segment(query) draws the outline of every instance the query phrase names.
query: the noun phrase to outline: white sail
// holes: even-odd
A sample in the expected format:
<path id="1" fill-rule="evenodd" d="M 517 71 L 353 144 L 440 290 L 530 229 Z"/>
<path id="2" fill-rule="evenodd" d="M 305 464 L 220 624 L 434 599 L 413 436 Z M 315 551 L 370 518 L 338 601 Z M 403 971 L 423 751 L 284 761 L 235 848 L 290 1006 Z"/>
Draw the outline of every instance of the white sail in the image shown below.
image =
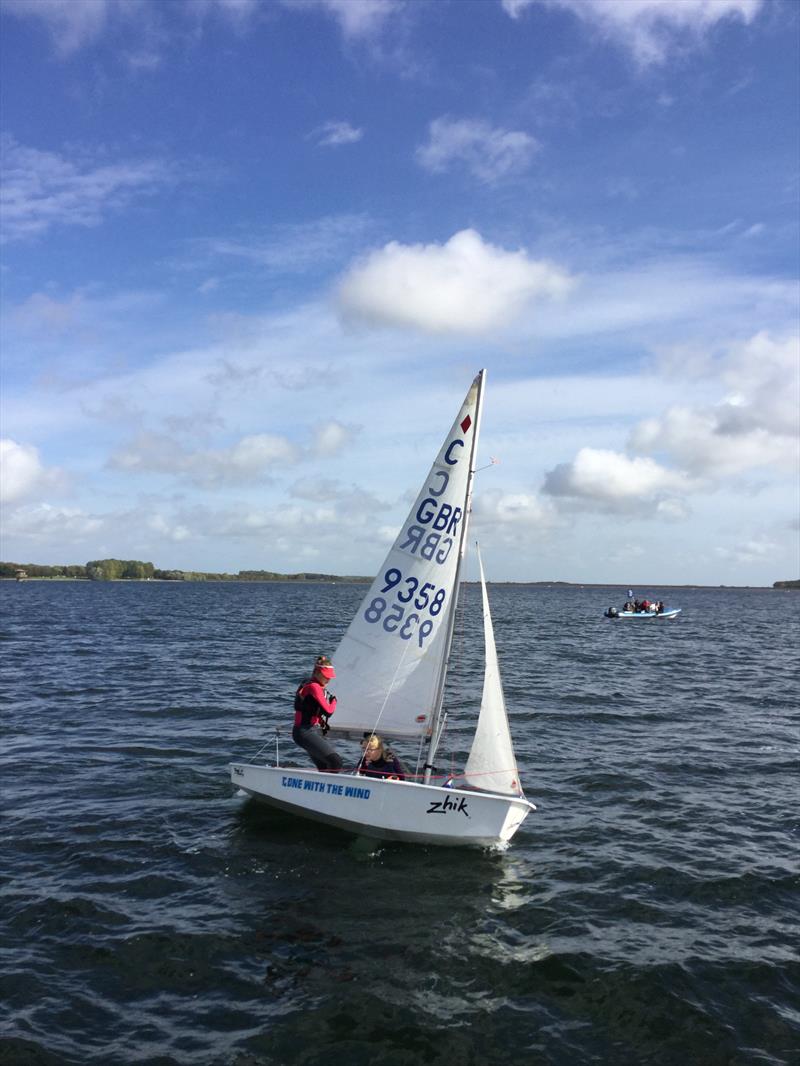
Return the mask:
<path id="1" fill-rule="evenodd" d="M 508 795 L 522 795 L 509 727 L 497 656 L 492 622 L 482 562 L 478 551 L 483 610 L 485 651 L 486 662 L 480 712 L 477 729 L 465 770 L 465 778 L 468 785 L 485 790 Z"/>
<path id="2" fill-rule="evenodd" d="M 482 373 L 477 375 L 398 536 L 335 653 L 337 708 L 330 724 L 335 731 L 355 733 L 374 729 L 391 736 L 422 736 L 431 732 L 440 701 L 443 666 L 449 643 L 449 628 L 455 601 L 460 556 L 468 515 L 468 497 L 478 432 L 478 406 Z"/>

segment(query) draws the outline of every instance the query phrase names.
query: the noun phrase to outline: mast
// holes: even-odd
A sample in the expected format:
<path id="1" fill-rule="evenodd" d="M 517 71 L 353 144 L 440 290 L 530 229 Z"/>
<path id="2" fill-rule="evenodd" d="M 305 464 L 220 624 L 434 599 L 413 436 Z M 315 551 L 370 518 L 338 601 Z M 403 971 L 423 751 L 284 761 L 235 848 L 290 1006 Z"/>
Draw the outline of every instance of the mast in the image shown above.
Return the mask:
<path id="1" fill-rule="evenodd" d="M 448 669 L 456 619 L 456 610 L 460 589 L 460 577 L 465 555 L 470 514 L 482 409 L 482 402 L 486 371 L 482 368 L 476 377 L 478 387 L 475 410 L 475 426 L 469 458 L 469 471 L 466 488 L 463 521 L 459 545 L 458 560 L 454 578 L 453 591 L 447 623 L 444 652 L 437 683 L 430 739 L 427 748 L 424 765 L 424 782 L 429 783 L 433 766 L 433 760 L 439 743 L 444 722 L 443 707 L 445 683 Z"/>

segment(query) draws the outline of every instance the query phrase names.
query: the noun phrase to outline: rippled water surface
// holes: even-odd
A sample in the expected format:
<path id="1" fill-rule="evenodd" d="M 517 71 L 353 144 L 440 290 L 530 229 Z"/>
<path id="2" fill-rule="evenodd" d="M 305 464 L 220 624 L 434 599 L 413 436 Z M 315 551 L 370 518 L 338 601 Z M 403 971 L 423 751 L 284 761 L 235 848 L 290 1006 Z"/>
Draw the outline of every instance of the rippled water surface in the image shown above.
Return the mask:
<path id="1" fill-rule="evenodd" d="M 227 762 L 252 756 L 265 742 L 294 758 L 288 735 L 293 689 L 316 653 L 332 651 L 365 590 L 363 586 L 265 584 L 59 583 L 31 581 L 0 586 L 4 820 L 0 987 L 6 1011 L 0 1046 L 2 1064 L 230 1064 L 234 1066 L 498 1066 L 509 1063 L 793 1064 L 800 1061 L 800 961 L 798 629 L 800 594 L 762 590 L 644 590 L 684 608 L 675 623 L 608 622 L 601 613 L 626 590 L 490 586 L 498 648 L 523 782 L 537 807 L 504 853 L 372 843 L 241 800 L 228 781 Z M 477 589 L 469 587 L 447 702 L 470 716 L 480 695 Z M 441 758 L 460 765 L 468 737 L 456 713 Z"/>

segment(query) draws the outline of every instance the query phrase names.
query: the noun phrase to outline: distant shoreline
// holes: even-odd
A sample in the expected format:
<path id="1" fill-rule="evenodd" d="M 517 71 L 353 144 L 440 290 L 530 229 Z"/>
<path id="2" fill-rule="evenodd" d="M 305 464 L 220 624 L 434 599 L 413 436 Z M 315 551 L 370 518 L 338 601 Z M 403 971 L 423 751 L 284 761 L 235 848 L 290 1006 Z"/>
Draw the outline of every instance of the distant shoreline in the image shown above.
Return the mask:
<path id="1" fill-rule="evenodd" d="M 487 585 L 494 587 L 526 587 L 548 589 L 588 589 L 611 590 L 618 593 L 629 588 L 644 590 L 691 590 L 740 591 L 746 590 L 791 591 L 800 589 L 800 581 L 777 582 L 772 585 L 709 585 L 689 583 L 683 584 L 640 583 L 635 586 L 613 583 L 600 583 L 553 581 L 487 581 Z M 99 583 L 129 584 L 134 583 L 171 585 L 192 583 L 209 585 L 232 584 L 288 584 L 292 585 L 323 584 L 342 584 L 369 585 L 375 578 L 330 576 L 326 577 L 302 578 L 285 577 L 266 579 L 239 578 L 235 577 L 222 580 L 199 578 L 170 579 L 158 578 L 123 578 L 105 579 Z M 0 575 L 0 582 L 14 583 L 20 582 L 86 583 L 92 580 L 84 577 L 42 576 L 29 576 L 18 578 Z M 464 585 L 477 585 L 478 581 L 463 581 Z"/>
<path id="2" fill-rule="evenodd" d="M 48 564 L 8 562 L 0 561 L 0 580 L 25 581 L 30 580 L 124 582 L 134 581 L 165 584 L 190 582 L 200 583 L 372 584 L 374 577 L 363 575 L 341 575 L 309 571 L 283 573 L 267 570 L 244 569 L 235 573 L 199 571 L 157 567 L 151 562 L 110 558 L 81 564 Z M 491 581 L 487 583 L 497 587 L 508 586 L 517 587 L 613 590 L 616 594 L 624 597 L 628 589 L 652 595 L 657 590 L 708 589 L 800 589 L 800 580 L 777 580 L 771 585 L 711 585 L 695 583 L 664 584 L 657 582 L 640 583 L 624 582 L 581 582 L 554 580 L 524 581 Z M 479 584 L 476 580 L 463 582 L 468 585 Z"/>

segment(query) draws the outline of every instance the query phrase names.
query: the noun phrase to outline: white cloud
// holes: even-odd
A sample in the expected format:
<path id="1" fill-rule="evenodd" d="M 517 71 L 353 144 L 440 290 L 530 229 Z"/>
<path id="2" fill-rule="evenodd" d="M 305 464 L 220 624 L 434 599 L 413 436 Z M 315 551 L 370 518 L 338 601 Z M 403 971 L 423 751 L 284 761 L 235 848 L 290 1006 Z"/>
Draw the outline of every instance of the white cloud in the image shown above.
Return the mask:
<path id="1" fill-rule="evenodd" d="M 30 496 L 41 490 L 57 486 L 63 474 L 56 468 L 47 468 L 43 465 L 37 448 L 28 444 L 22 444 L 10 438 L 2 438 L 0 442 L 0 502 L 11 504 Z"/>
<path id="2" fill-rule="evenodd" d="M 56 153 L 23 146 L 10 136 L 2 135 L 3 182 L 0 201 L 4 239 L 9 240 L 37 237 L 56 225 L 96 226 L 101 223 L 105 215 L 124 206 L 135 197 L 155 194 L 176 180 L 172 168 L 162 160 L 146 160 L 104 164 L 86 160 L 70 161 Z"/>
<path id="3" fill-rule="evenodd" d="M 321 147 L 335 147 L 355 143 L 363 137 L 363 129 L 353 127 L 350 123 L 342 121 L 328 121 L 308 135 L 313 140 Z"/>
<path id="4" fill-rule="evenodd" d="M 486 242 L 473 229 L 456 233 L 446 244 L 413 245 L 408 246 L 393 242 L 373 253 L 350 270 L 341 282 L 337 295 L 340 312 L 345 319 L 381 325 L 410 327 L 432 333 L 474 334 L 505 325 L 534 300 L 564 296 L 571 286 L 571 278 L 551 262 L 531 260 L 523 251 L 509 252 Z"/>
<path id="5" fill-rule="evenodd" d="M 44 336 L 58 336 L 71 333 L 79 326 L 83 318 L 83 310 L 84 298 L 82 293 L 76 291 L 66 300 L 58 300 L 45 293 L 37 292 L 32 294 L 12 311 L 10 316 L 14 323 L 21 331 Z"/>
<path id="6" fill-rule="evenodd" d="M 699 475 L 725 476 L 760 467 L 778 466 L 796 470 L 800 456 L 800 344 L 796 336 L 775 340 L 766 333 L 760 333 L 743 343 L 733 346 L 725 356 L 721 368 L 723 380 L 731 390 L 726 398 L 714 406 L 699 408 L 672 406 L 661 417 L 646 419 L 637 426 L 631 437 L 631 447 L 636 451 L 668 453 L 686 470 Z"/>
<path id="7" fill-rule="evenodd" d="M 665 451 L 692 471 L 720 476 L 738 473 L 746 470 L 784 461 L 791 456 L 787 443 L 764 427 L 755 427 L 739 433 L 731 433 L 723 429 L 722 419 L 725 415 L 725 404 L 716 409 L 704 410 L 681 407 L 672 408 L 659 418 L 645 420 L 637 428 L 632 437 L 632 446 L 641 451 Z"/>
<path id="8" fill-rule="evenodd" d="M 245 436 L 228 448 L 190 451 L 168 436 L 155 433 L 142 433 L 128 446 L 116 452 L 112 457 L 109 464 L 112 468 L 137 473 L 156 473 L 170 475 L 185 479 L 196 485 L 211 489 L 261 480 L 272 470 L 286 464 L 299 462 L 300 450 L 284 437 L 271 434 L 256 434 Z"/>
<path id="9" fill-rule="evenodd" d="M 537 0 L 501 0 L 501 5 L 506 12 L 514 19 L 518 18 L 526 8 L 532 5 Z"/>
<path id="10" fill-rule="evenodd" d="M 773 541 L 764 535 L 760 535 L 749 539 L 734 547 L 719 547 L 715 549 L 715 553 L 720 559 L 738 564 L 748 565 L 762 563 L 776 557 L 780 547 Z"/>
<path id="11" fill-rule="evenodd" d="M 312 454 L 321 457 L 331 457 L 343 450 L 359 431 L 357 427 L 347 426 L 334 419 L 318 425 L 314 428 L 313 441 L 311 450 Z"/>
<path id="12" fill-rule="evenodd" d="M 538 147 L 537 141 L 527 133 L 494 128 L 484 121 L 473 119 L 452 119 L 444 115 L 429 124 L 428 141 L 416 150 L 416 157 L 421 166 L 434 173 L 444 172 L 454 164 L 463 163 L 478 180 L 491 183 L 525 168 Z"/>
<path id="13" fill-rule="evenodd" d="M 4 532 L 7 537 L 16 537 L 25 540 L 48 542 L 60 551 L 64 544 L 98 534 L 104 527 L 104 519 L 86 512 L 78 508 L 63 508 L 44 503 L 28 505 L 17 508 L 8 515 L 4 522 Z"/>
<path id="14" fill-rule="evenodd" d="M 180 542 L 187 540 L 191 537 L 191 532 L 186 525 L 179 523 L 171 523 L 161 514 L 156 514 L 148 518 L 146 523 L 149 529 L 171 541 Z"/>
<path id="15" fill-rule="evenodd" d="M 42 476 L 43 470 L 37 449 L 29 445 L 20 444 L 13 440 L 5 438 L 0 441 L 0 499 L 4 502 L 13 502 L 32 492 Z"/>
<path id="16" fill-rule="evenodd" d="M 232 472 L 234 476 L 248 478 L 259 475 L 269 467 L 286 463 L 294 464 L 298 459 L 298 452 L 294 445 L 284 437 L 264 433 L 245 436 L 231 448 L 217 452 L 203 453 L 200 461 L 209 462 L 212 480 L 225 480 L 227 473 Z"/>
<path id="17" fill-rule="evenodd" d="M 98 39 L 105 30 L 109 15 L 113 7 L 109 0 L 6 0 L 3 5 L 4 13 L 39 20 L 46 28 L 58 53 L 62 56 L 67 56 Z"/>
<path id="18" fill-rule="evenodd" d="M 606 37 L 619 42 L 630 50 L 641 65 L 663 62 L 672 48 L 697 43 L 719 22 L 726 19 L 739 19 L 748 25 L 762 8 L 763 0 L 502 0 L 503 9 L 513 18 L 517 18 L 527 9 L 537 4 L 570 12 Z"/>
<path id="19" fill-rule="evenodd" d="M 249 23 L 259 10 L 261 0 L 186 0 L 165 5 L 144 0 L 3 0 L 3 13 L 38 21 L 49 35 L 57 55 L 65 60 L 82 49 L 90 47 L 104 35 L 121 26 L 155 42 L 156 49 L 135 46 L 123 54 L 131 70 L 155 70 L 162 62 L 160 50 L 169 35 L 161 9 L 165 6 L 199 26 L 211 15 L 218 15 L 235 30 L 240 30 Z"/>
<path id="20" fill-rule="evenodd" d="M 520 527 L 527 532 L 537 529 L 549 529 L 556 523 L 557 517 L 551 501 L 541 498 L 534 494 L 522 492 L 506 492 L 499 490 L 491 490 L 482 493 L 476 498 L 474 506 L 474 518 L 476 527 L 499 532 L 501 527 Z"/>
<path id="21" fill-rule="evenodd" d="M 247 19 L 257 11 L 259 6 L 259 0 L 212 0 L 212 6 L 216 5 L 216 10 L 236 21 L 241 21 Z"/>
<path id="22" fill-rule="evenodd" d="M 345 38 L 352 40 L 372 38 L 381 31 L 387 19 L 403 8 L 403 3 L 398 0 L 283 0 L 284 6 L 295 10 L 316 8 L 325 11 L 336 20 Z"/>
<path id="23" fill-rule="evenodd" d="M 257 266 L 273 273 L 302 273 L 337 260 L 350 253 L 356 241 L 362 239 L 370 224 L 366 216 L 357 214 L 331 216 L 296 225 L 276 225 L 263 235 L 256 234 L 245 237 L 201 238 L 190 241 L 191 256 L 190 267 L 201 265 L 205 269 L 208 260 L 219 257 L 241 260 L 249 266 Z"/>
<path id="24" fill-rule="evenodd" d="M 677 493 L 684 493 L 698 487 L 683 473 L 672 471 L 645 457 L 630 457 L 610 450 L 585 447 L 580 450 L 572 462 L 558 465 L 546 475 L 543 492 L 556 497 L 565 497 L 575 501 L 599 505 L 612 510 L 629 510 L 649 501 L 657 504 L 660 498 Z"/>
<path id="25" fill-rule="evenodd" d="M 682 521 L 688 518 L 691 512 L 685 501 L 681 499 L 672 498 L 659 500 L 656 505 L 656 513 L 658 517 L 675 521 Z"/>
<path id="26" fill-rule="evenodd" d="M 116 29 L 123 28 L 129 40 L 132 32 L 145 39 L 145 47 L 134 46 L 121 53 L 132 69 L 143 70 L 154 69 L 162 64 L 162 47 L 171 41 L 185 41 L 185 25 L 200 34 L 208 23 L 224 24 L 236 33 L 242 34 L 269 5 L 263 0 L 173 0 L 167 5 L 154 0 L 3 0 L 3 13 L 36 21 L 48 32 L 57 56 L 67 59 L 82 49 L 88 48 Z M 321 10 L 333 18 L 348 41 L 371 41 L 379 36 L 389 18 L 404 8 L 403 0 L 282 0 L 283 7 L 289 10 Z M 164 16 L 165 8 L 185 21 L 177 31 Z"/>

